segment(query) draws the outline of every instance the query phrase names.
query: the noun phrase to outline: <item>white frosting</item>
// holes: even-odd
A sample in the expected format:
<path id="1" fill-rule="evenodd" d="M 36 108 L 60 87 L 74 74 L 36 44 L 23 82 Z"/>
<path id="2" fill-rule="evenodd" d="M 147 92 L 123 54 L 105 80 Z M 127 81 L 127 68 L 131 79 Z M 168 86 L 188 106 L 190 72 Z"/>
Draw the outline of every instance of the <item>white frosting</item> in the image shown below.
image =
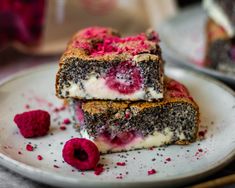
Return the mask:
<path id="1" fill-rule="evenodd" d="M 106 86 L 105 81 L 105 79 L 101 78 L 97 79 L 95 75 L 91 75 L 88 80 L 83 80 L 81 81 L 84 87 L 84 89 L 80 88 L 79 84 L 77 84 L 70 82 L 69 81 L 70 85 L 69 87 L 64 87 L 62 90 L 62 94 L 65 96 L 66 91 L 70 92 L 69 93 L 69 97 L 76 97 L 78 96 L 83 97 L 87 99 L 97 98 L 104 99 L 121 99 L 125 100 L 136 99 L 144 99 L 146 92 L 143 88 L 131 94 L 122 94 L 117 91 L 113 90 Z M 148 98 L 157 99 L 163 98 L 163 93 L 159 93 L 151 87 L 146 89 L 149 91 L 150 97 Z"/>
<path id="2" fill-rule="evenodd" d="M 203 6 L 206 10 L 211 18 L 218 24 L 222 26 L 226 31 L 231 38 L 235 33 L 235 32 L 230 21 L 226 15 L 223 10 L 218 4 L 213 1 L 215 0 L 204 0 L 203 2 Z"/>
<path id="3" fill-rule="evenodd" d="M 81 133 L 82 137 L 90 140 L 94 142 L 98 148 L 101 153 L 107 153 L 107 151 L 118 152 L 118 151 L 127 150 L 125 151 L 131 150 L 145 148 L 149 148 L 153 147 L 162 146 L 170 143 L 172 138 L 174 134 L 174 131 L 170 131 L 170 129 L 169 128 L 165 128 L 164 133 L 156 131 L 151 135 L 144 137 L 145 138 L 140 137 L 136 137 L 134 140 L 127 144 L 123 146 L 119 146 L 111 145 L 101 138 L 94 139 L 87 134 L 86 130 L 82 130 Z M 179 134 L 176 135 L 182 140 L 186 138 L 185 137 L 183 133 Z"/>

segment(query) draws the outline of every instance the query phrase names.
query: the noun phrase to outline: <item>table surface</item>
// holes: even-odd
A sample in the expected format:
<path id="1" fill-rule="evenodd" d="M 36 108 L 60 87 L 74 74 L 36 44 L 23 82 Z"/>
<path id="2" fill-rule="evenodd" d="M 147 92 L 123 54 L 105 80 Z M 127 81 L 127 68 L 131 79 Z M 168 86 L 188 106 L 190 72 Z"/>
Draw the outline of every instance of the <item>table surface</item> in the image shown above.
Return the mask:
<path id="1" fill-rule="evenodd" d="M 0 53 L 0 81 L 20 71 L 28 69 L 39 65 L 46 64 L 53 61 L 58 61 L 59 57 L 60 56 L 34 56 L 23 54 L 13 49 L 6 49 Z M 15 188 L 51 188 L 51 186 L 43 185 L 32 181 L 22 176 L 10 171 L 9 170 L 5 168 L 0 166 L 0 188 L 10 188 L 8 187 Z M 199 183 L 228 175 L 233 174 L 235 174 L 235 160 L 229 164 L 224 168 L 218 172 L 195 183 Z M 225 187 L 227 188 L 234 187 L 235 185 L 229 185 Z"/>

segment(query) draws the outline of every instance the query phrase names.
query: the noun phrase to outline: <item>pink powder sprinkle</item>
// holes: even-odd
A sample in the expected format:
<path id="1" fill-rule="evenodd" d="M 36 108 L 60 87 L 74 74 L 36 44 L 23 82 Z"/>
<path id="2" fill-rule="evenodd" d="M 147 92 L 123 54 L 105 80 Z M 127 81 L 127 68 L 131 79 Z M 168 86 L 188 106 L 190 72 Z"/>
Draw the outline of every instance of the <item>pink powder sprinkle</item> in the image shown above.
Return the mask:
<path id="1" fill-rule="evenodd" d="M 170 162 L 171 160 L 171 158 L 166 158 L 166 161 Z"/>
<path id="2" fill-rule="evenodd" d="M 53 112 L 59 112 L 59 109 L 57 107 L 53 109 Z"/>
<path id="3" fill-rule="evenodd" d="M 63 126 L 60 126 L 61 131 L 62 130 L 66 130 L 67 129 L 66 126 L 62 125 Z"/>
<path id="4" fill-rule="evenodd" d="M 66 124 L 66 125 L 71 123 L 70 119 L 67 118 L 63 120 L 63 123 Z"/>
<path id="5" fill-rule="evenodd" d="M 116 179 L 123 179 L 123 176 L 119 175 L 121 176 L 117 176 Z"/>
<path id="6" fill-rule="evenodd" d="M 152 175 L 157 173 L 158 172 L 154 169 L 152 169 L 148 171 L 148 175 Z"/>
<path id="7" fill-rule="evenodd" d="M 38 155 L 37 158 L 38 160 L 42 160 L 44 158 L 40 155 Z"/>
<path id="8" fill-rule="evenodd" d="M 81 48 L 85 50 L 89 55 L 94 56 L 99 56 L 104 55 L 108 53 L 117 53 L 115 54 L 128 53 L 134 55 L 138 54 L 142 52 L 147 52 L 149 51 L 151 47 L 149 43 L 150 41 L 153 42 L 159 42 L 159 39 L 157 33 L 153 31 L 151 34 L 151 39 L 148 39 L 148 38 L 145 33 L 142 33 L 138 35 L 134 36 L 127 37 L 121 38 L 117 36 L 113 36 L 109 31 L 107 28 L 99 27 L 92 27 L 82 30 L 78 35 L 78 40 L 73 41 L 73 46 L 76 48 Z M 102 42 L 97 42 L 94 47 L 93 44 L 89 41 L 85 39 L 92 39 L 90 38 L 97 39 L 102 39 Z"/>
<path id="9" fill-rule="evenodd" d="M 66 108 L 66 106 L 64 105 L 59 108 L 60 111 L 64 111 Z"/>
<path id="10" fill-rule="evenodd" d="M 203 149 L 199 148 L 201 149 L 198 149 L 199 152 L 203 152 Z"/>
<path id="11" fill-rule="evenodd" d="M 86 39 L 97 38 L 101 39 L 107 36 L 108 34 L 108 29 L 103 27 L 91 27 L 87 28 L 83 30 L 79 33 L 80 36 Z"/>
<path id="12" fill-rule="evenodd" d="M 102 164 L 98 164 L 97 167 L 95 167 L 94 171 L 95 169 L 94 174 L 98 176 L 99 175 L 104 171 L 104 168 Z"/>
<path id="13" fill-rule="evenodd" d="M 59 166 L 55 165 L 52 166 L 55 168 L 61 168 Z"/>
<path id="14" fill-rule="evenodd" d="M 124 162 L 117 162 L 116 165 L 119 166 L 126 166 L 126 163 Z"/>
<path id="15" fill-rule="evenodd" d="M 53 112 L 57 112 L 64 111 L 66 108 L 66 106 L 62 105 L 64 106 L 59 107 L 55 107 L 53 110 Z"/>
<path id="16" fill-rule="evenodd" d="M 26 146 L 26 150 L 29 151 L 33 151 L 34 149 L 34 147 L 32 145 L 28 144 Z"/>
<path id="17" fill-rule="evenodd" d="M 26 104 L 25 107 L 26 109 L 30 109 L 30 105 Z"/>
<path id="18" fill-rule="evenodd" d="M 199 137 L 204 138 L 205 138 L 206 132 L 207 134 L 207 130 L 203 130 L 205 131 L 199 131 L 198 133 Z"/>

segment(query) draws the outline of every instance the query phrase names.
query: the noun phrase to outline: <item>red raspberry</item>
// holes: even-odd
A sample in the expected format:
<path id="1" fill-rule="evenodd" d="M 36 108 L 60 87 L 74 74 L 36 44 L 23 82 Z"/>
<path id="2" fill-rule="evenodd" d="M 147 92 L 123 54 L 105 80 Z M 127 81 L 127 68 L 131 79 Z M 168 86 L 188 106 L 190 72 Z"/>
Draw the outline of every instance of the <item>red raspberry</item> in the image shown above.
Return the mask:
<path id="1" fill-rule="evenodd" d="M 186 87 L 182 84 L 174 80 L 172 80 L 168 83 L 167 88 L 168 89 L 170 90 L 170 96 L 173 97 L 180 97 L 178 98 L 184 97 L 188 98 L 192 100 L 192 98 L 189 93 Z"/>
<path id="2" fill-rule="evenodd" d="M 14 121 L 17 125 L 19 129 L 21 134 L 26 138 L 30 138 L 35 137 L 42 136 L 46 135 L 49 129 L 50 125 L 50 115 L 48 112 L 41 110 L 33 110 L 35 111 L 30 111 L 15 115 L 14 120 Z"/>
<path id="3" fill-rule="evenodd" d="M 126 61 L 121 63 L 120 63 L 117 67 L 111 68 L 107 74 L 106 79 L 106 85 L 110 88 L 114 90 L 116 90 L 122 94 L 129 94 L 133 93 L 141 88 L 142 81 L 141 76 L 140 70 L 134 65 L 130 62 Z"/>
<path id="4" fill-rule="evenodd" d="M 134 132 L 129 131 L 131 132 L 122 132 L 116 135 L 111 141 L 112 144 L 120 145 L 124 145 L 129 143 L 136 137 Z"/>
<path id="5" fill-rule="evenodd" d="M 82 138 L 75 138 L 68 140 L 65 144 L 62 153 L 63 157 L 65 161 L 66 162 L 72 166 L 80 170 L 87 170 L 94 169 L 96 166 L 100 158 L 100 154 L 98 149 L 96 145 L 92 142 L 89 140 Z"/>

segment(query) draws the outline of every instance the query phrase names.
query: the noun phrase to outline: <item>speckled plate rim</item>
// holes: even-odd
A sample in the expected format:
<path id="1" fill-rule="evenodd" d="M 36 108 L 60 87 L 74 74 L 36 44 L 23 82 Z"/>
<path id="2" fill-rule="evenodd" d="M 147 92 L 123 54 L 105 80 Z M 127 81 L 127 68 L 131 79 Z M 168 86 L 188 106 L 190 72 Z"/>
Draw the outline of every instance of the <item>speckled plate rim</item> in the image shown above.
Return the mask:
<path id="1" fill-rule="evenodd" d="M 120 182 L 109 181 L 109 180 L 101 182 L 94 179 L 90 182 L 80 179 L 76 179 L 65 176 L 51 172 L 45 171 L 20 162 L 13 159 L 7 156 L 0 152 L 0 164 L 5 167 L 26 177 L 35 181 L 61 187 L 75 187 L 79 186 L 86 187 L 115 187 L 124 186 L 128 187 L 145 186 L 152 186 L 156 185 L 165 186 L 172 186 L 172 184 L 177 185 L 183 184 L 195 181 L 211 174 L 217 171 L 225 166 L 230 162 L 235 159 L 235 145 L 231 152 L 221 160 L 216 162 L 208 168 L 208 167 L 203 168 L 199 171 L 193 171 L 187 175 L 182 175 L 175 178 L 171 178 L 167 177 L 161 180 L 155 180 L 154 178 L 150 178 L 143 180 L 134 182 L 130 180 L 124 180 Z M 0 87 L 1 87 L 17 79 L 30 74 L 48 69 L 55 65 L 53 63 L 47 63 L 49 64 L 39 66 L 25 70 L 10 76 L 0 82 Z M 226 92 L 230 94 L 235 98 L 235 92 L 231 89 L 222 83 L 211 78 L 207 76 L 187 70 L 187 74 L 190 74 L 204 79 L 220 87 Z M 166 66 L 166 69 L 170 69 L 185 72 L 185 70 L 176 67 Z M 31 175 L 34 174 L 34 176 Z"/>
<path id="2" fill-rule="evenodd" d="M 175 21 L 181 19 L 181 17 L 185 17 L 185 14 L 190 14 L 192 10 L 193 11 L 203 11 L 201 6 L 195 5 L 181 12 L 174 17 L 171 18 L 164 22 L 159 26 L 157 30 L 159 33 L 161 37 L 161 47 L 165 50 L 162 50 L 167 57 L 168 58 L 169 58 L 174 62 L 179 65 L 196 70 L 196 71 L 204 73 L 222 80 L 225 80 L 231 83 L 235 84 L 235 76 L 228 75 L 224 73 L 208 68 L 204 67 L 201 67 L 192 63 L 189 62 L 193 61 L 188 57 L 181 53 L 180 53 L 172 47 L 168 41 L 167 36 L 165 35 L 163 30 L 164 30 L 165 25 L 171 24 L 173 22 L 177 22 Z"/>

